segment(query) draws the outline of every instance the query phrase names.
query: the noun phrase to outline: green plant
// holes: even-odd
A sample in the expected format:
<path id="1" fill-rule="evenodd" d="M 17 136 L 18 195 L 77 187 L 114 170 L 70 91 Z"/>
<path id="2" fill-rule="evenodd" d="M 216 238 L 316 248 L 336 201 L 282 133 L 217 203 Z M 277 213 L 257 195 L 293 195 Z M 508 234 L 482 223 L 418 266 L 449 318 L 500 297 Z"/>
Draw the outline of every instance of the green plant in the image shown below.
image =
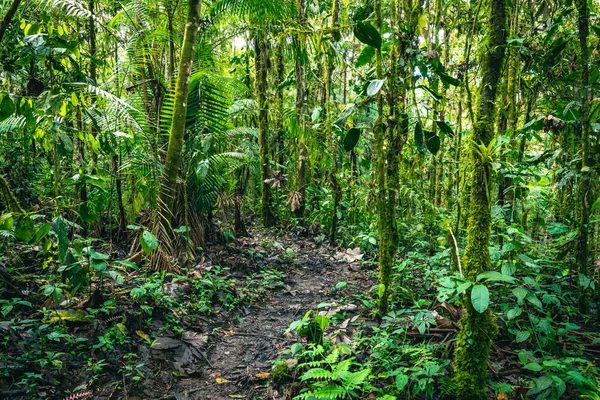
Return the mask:
<path id="1" fill-rule="evenodd" d="M 369 378 L 371 372 L 371 368 L 360 368 L 360 364 L 356 363 L 352 357 L 342 359 L 342 355 L 347 351 L 335 346 L 328 355 L 320 360 L 309 361 L 304 363 L 298 364 L 297 369 L 300 370 L 306 369 L 300 377 L 301 381 L 309 386 L 302 391 L 304 392 L 293 398 L 296 400 L 309 399 L 340 399 L 357 398 L 362 391 L 370 389 Z M 322 352 L 323 348 L 319 345 L 316 345 L 317 352 Z"/>

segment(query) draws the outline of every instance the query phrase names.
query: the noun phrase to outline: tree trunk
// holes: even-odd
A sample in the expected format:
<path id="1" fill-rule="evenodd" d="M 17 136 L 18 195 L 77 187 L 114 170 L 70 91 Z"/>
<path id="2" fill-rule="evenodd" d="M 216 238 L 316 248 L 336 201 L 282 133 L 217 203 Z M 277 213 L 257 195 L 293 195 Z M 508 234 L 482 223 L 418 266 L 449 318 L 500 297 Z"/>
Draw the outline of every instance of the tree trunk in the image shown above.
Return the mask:
<path id="1" fill-rule="evenodd" d="M 21 0 L 13 0 L 13 1 L 2 21 L 0 24 L 0 45 L 1 43 L 4 35 L 18 8 L 21 2 Z"/>
<path id="2" fill-rule="evenodd" d="M 296 94 L 295 109 L 299 127 L 301 132 L 298 141 L 298 147 L 297 184 L 296 186 L 299 193 L 299 203 L 294 212 L 296 217 L 302 220 L 304 216 L 306 189 L 306 163 L 307 153 L 304 138 L 306 127 L 306 118 L 305 113 L 306 107 L 305 103 L 306 99 L 306 81 L 304 52 L 305 48 L 305 38 L 299 34 L 296 37 L 300 51 L 300 55 L 296 57 L 295 66 L 296 88 Z M 304 0 L 298 0 L 297 6 L 300 23 L 303 24 L 306 22 L 306 15 L 304 11 Z"/>
<path id="3" fill-rule="evenodd" d="M 592 97 L 589 82 L 589 56 L 587 44 L 589 32 L 589 12 L 587 4 L 587 0 L 575 0 L 575 4 L 578 12 L 578 30 L 580 49 L 581 75 L 581 88 L 582 92 L 581 101 L 581 171 L 578 191 L 580 215 L 579 216 L 579 236 L 577 240 L 577 265 L 579 274 L 588 276 L 588 245 L 589 211 L 590 205 L 589 201 L 591 188 L 590 181 L 590 177 L 591 169 L 589 164 L 590 144 L 590 105 Z M 588 288 L 580 287 L 579 300 L 579 308 L 582 313 L 587 313 L 589 309 L 589 297 L 590 293 Z"/>
<path id="4" fill-rule="evenodd" d="M 482 62 L 482 78 L 470 146 L 471 168 L 469 179 L 470 192 L 467 228 L 467 242 L 463 259 L 464 272 L 469 280 L 474 281 L 477 275 L 491 268 L 489 248 L 491 229 L 491 159 L 482 155 L 493 139 L 494 104 L 505 52 L 506 26 L 505 0 L 490 0 L 490 11 L 487 43 L 489 47 Z M 481 313 L 475 310 L 471 301 L 469 289 L 465 300 L 467 312 L 463 318 L 461 328 L 458 335 L 455 356 L 455 379 L 458 399 L 481 400 L 489 399 L 485 390 L 492 340 L 497 332 L 498 328 L 489 308 Z"/>
<path id="5" fill-rule="evenodd" d="M 268 52 L 265 33 L 258 28 L 254 35 L 255 65 L 255 89 L 258 108 L 259 148 L 261 185 L 262 185 L 261 195 L 262 205 L 262 219 L 265 227 L 272 227 L 275 223 L 275 216 L 272 209 L 272 198 L 271 187 L 265 181 L 270 178 L 269 134 L 268 105 L 267 94 Z"/>
<path id="6" fill-rule="evenodd" d="M 174 206 L 177 182 L 181 161 L 186 123 L 187 101 L 190 80 L 195 52 L 195 46 L 198 34 L 200 16 L 201 0 L 189 0 L 188 16 L 184 34 L 183 46 L 181 51 L 179 69 L 175 89 L 173 111 L 161 191 L 161 196 L 163 215 L 169 222 L 174 212 Z"/>
<path id="7" fill-rule="evenodd" d="M 327 53 L 327 64 L 325 70 L 325 102 L 326 114 L 325 119 L 327 126 L 327 140 L 329 149 L 331 153 L 331 163 L 330 180 L 333 198 L 333 203 L 331 213 L 331 223 L 329 235 L 329 240 L 331 244 L 335 244 L 336 240 L 338 225 L 338 210 L 342 195 L 340 184 L 338 178 L 338 144 L 337 137 L 333 127 L 333 89 L 334 57 L 332 53 Z M 339 30 L 340 22 L 341 0 L 334 0 L 332 6 L 331 26 L 333 43 L 339 41 L 341 37 Z"/>

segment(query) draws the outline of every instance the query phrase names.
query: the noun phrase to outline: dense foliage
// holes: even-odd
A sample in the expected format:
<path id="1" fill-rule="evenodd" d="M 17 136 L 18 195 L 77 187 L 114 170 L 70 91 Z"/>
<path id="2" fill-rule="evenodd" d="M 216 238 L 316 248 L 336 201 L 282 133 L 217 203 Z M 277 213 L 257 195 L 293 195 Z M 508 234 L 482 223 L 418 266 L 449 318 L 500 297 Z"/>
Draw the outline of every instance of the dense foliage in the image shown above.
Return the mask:
<path id="1" fill-rule="evenodd" d="M 135 335 L 150 344 L 160 333 L 152 318 L 162 321 L 160 332 L 180 334 L 216 309 L 230 311 L 263 298 L 265 291 L 280 288 L 285 269 L 257 262 L 252 251 L 242 261 L 263 270 L 250 270 L 240 290 L 226 268 L 197 269 L 218 245 L 230 251 L 260 225 L 274 236 L 285 232 L 338 248 L 358 248 L 377 283 L 368 293 L 354 293 L 342 281 L 333 289 L 344 294 L 342 302 L 361 304 L 361 318 L 353 318 L 354 336 L 345 343 L 323 334 L 348 324 L 344 314 L 309 312 L 289 327 L 310 342 L 287 349 L 296 362 L 275 361 L 272 385 L 292 384 L 294 398 L 459 398 L 599 398 L 600 240 L 600 101 L 600 6 L 597 1 L 441 0 L 124 0 L 0 0 L 0 315 L 0 394 L 55 397 L 84 390 L 62 376 L 63 363 L 79 367 L 88 389 L 99 387 L 108 364 L 123 377 L 122 391 L 147 373 L 130 344 Z M 79 336 L 68 324 L 97 324 L 93 334 Z M 189 285 L 180 297 L 169 296 L 168 285 Z M 295 264 L 292 249 L 281 254 L 282 265 Z"/>

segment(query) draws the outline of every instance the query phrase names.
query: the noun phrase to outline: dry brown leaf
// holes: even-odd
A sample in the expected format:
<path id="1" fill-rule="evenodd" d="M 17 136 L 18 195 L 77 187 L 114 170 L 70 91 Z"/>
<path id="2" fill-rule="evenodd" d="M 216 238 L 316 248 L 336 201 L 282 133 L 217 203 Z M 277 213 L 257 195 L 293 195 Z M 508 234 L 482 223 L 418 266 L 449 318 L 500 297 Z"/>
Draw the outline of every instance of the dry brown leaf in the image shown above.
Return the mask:
<path id="1" fill-rule="evenodd" d="M 255 374 L 255 377 L 261 379 L 267 379 L 269 378 L 271 374 L 268 372 L 262 372 Z"/>

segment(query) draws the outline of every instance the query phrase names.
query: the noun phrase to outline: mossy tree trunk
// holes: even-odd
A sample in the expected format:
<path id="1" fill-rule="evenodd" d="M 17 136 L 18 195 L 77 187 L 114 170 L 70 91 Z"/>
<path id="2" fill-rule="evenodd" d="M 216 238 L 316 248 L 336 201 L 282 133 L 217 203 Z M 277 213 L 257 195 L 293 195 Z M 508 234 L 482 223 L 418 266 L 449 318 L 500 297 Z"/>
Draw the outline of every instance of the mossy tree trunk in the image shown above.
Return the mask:
<path id="1" fill-rule="evenodd" d="M 1 43 L 4 35 L 18 8 L 22 0 L 13 0 L 3 19 L 0 23 L 0 45 Z"/>
<path id="2" fill-rule="evenodd" d="M 296 44 L 299 49 L 295 62 L 296 92 L 295 108 L 298 125 L 300 132 L 300 136 L 298 139 L 298 155 L 297 176 L 296 189 L 299 194 L 299 203 L 294 211 L 296 217 L 302 220 L 304 216 L 306 189 L 306 167 L 307 151 L 304 138 L 306 127 L 306 83 L 305 60 L 305 38 L 300 34 L 295 35 Z M 297 5 L 299 20 L 301 24 L 306 23 L 305 3 L 304 0 L 298 0 Z"/>
<path id="3" fill-rule="evenodd" d="M 392 269 L 394 259 L 395 247 L 394 228 L 395 222 L 392 217 L 393 209 L 389 204 L 390 200 L 388 190 L 387 157 L 390 152 L 386 152 L 386 139 L 384 107 L 384 97 L 380 91 L 377 96 L 378 119 L 374 130 L 375 142 L 377 197 L 378 223 L 379 249 L 379 291 L 378 316 L 382 317 L 387 313 Z M 383 61 L 381 47 L 376 50 L 376 79 L 384 79 Z M 376 27 L 381 33 L 383 18 L 382 13 L 381 0 L 376 0 L 374 4 L 376 19 Z M 391 136 L 395 136 L 392 130 Z"/>
<path id="4" fill-rule="evenodd" d="M 482 68 L 482 77 L 470 145 L 471 171 L 468 179 L 470 194 L 467 227 L 467 241 L 463 262 L 463 268 L 467 278 L 474 282 L 477 275 L 491 268 L 489 249 L 491 226 L 491 200 L 490 196 L 491 160 L 482 147 L 488 147 L 493 138 L 494 126 L 494 111 L 497 88 L 501 73 L 505 50 L 506 28 L 505 0 L 490 0 L 489 5 L 487 42 L 489 48 L 483 53 Z M 475 310 L 470 299 L 466 299 L 467 313 L 461 320 L 462 324 L 458 335 L 455 356 L 455 379 L 457 391 L 457 398 L 473 400 L 489 399 L 485 391 L 492 340 L 497 332 L 497 325 L 489 309 L 481 313 Z"/>
<path id="5" fill-rule="evenodd" d="M 581 117 L 581 162 L 580 181 L 578 186 L 579 218 L 579 236 L 577 240 L 577 265 L 579 274 L 587 276 L 588 272 L 589 210 L 591 205 L 589 201 L 591 188 L 590 179 L 590 175 L 591 171 L 589 159 L 590 151 L 590 108 L 592 96 L 589 81 L 589 54 L 587 44 L 589 32 L 589 13 L 587 0 L 575 0 L 575 4 L 578 12 L 578 32 L 580 49 L 581 87 L 582 92 L 581 99 L 581 109 L 580 113 Z M 580 286 L 579 301 L 579 308 L 582 313 L 587 313 L 589 309 L 589 290 Z"/>
<path id="6" fill-rule="evenodd" d="M 186 123 L 187 100 L 194 58 L 200 20 L 201 0 L 189 0 L 187 20 L 185 27 L 183 43 L 180 58 L 179 69 L 175 87 L 173 111 L 161 190 L 161 205 L 163 217 L 170 221 L 174 211 L 176 188 L 181 163 Z"/>
<path id="7" fill-rule="evenodd" d="M 268 61 L 268 51 L 265 32 L 258 28 L 254 34 L 255 66 L 255 92 L 258 108 L 259 150 L 261 183 L 262 219 L 265 227 L 272 227 L 275 223 L 275 216 L 272 207 L 272 198 L 271 187 L 265 181 L 270 178 L 269 132 L 268 106 L 267 91 Z"/>
<path id="8" fill-rule="evenodd" d="M 339 168 L 338 161 L 338 143 L 337 136 L 333 122 L 333 96 L 334 98 L 333 78 L 335 67 L 334 62 L 335 56 L 330 48 L 327 54 L 327 61 L 325 69 L 325 118 L 327 129 L 327 139 L 329 150 L 331 153 L 331 160 L 330 180 L 333 198 L 331 214 L 331 223 L 329 235 L 330 244 L 335 244 L 336 240 L 338 225 L 338 211 L 341 200 L 342 194 L 340 183 L 338 179 L 338 172 Z M 341 0 L 333 0 L 331 18 L 331 30 L 332 40 L 335 44 L 340 40 L 341 36 L 339 31 L 340 23 Z"/>

